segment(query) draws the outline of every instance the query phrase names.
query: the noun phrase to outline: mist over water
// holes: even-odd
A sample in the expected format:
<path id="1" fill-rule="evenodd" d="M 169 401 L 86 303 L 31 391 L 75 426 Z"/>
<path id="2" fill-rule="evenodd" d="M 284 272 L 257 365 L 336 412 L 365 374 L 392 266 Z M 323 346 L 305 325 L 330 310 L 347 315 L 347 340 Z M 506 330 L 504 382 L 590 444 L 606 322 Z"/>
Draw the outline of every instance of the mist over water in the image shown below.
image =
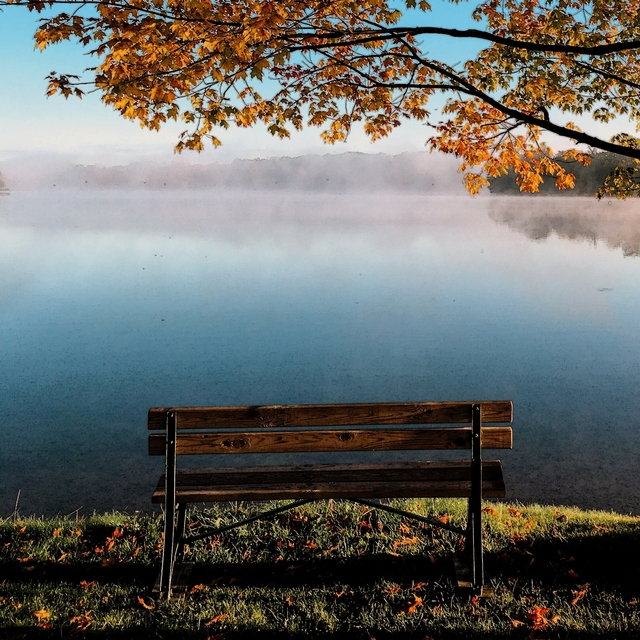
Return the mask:
<path id="1" fill-rule="evenodd" d="M 560 503 L 640 513 L 640 487 L 636 484 L 640 435 L 635 400 L 639 383 L 640 339 L 637 240 L 640 235 L 640 214 L 636 204 L 560 199 L 481 198 L 385 194 L 317 194 L 202 190 L 195 192 L 22 192 L 0 199 L 0 340 L 0 401 L 4 444 L 0 451 L 0 514 L 10 514 L 19 488 L 22 513 L 121 508 L 150 508 L 150 494 L 162 469 L 162 459 L 147 456 L 146 410 L 152 406 L 437 400 L 510 399 L 515 403 L 514 451 L 495 452 L 503 461 L 509 499 Z M 218 456 L 216 464 L 233 464 L 232 456 Z"/>

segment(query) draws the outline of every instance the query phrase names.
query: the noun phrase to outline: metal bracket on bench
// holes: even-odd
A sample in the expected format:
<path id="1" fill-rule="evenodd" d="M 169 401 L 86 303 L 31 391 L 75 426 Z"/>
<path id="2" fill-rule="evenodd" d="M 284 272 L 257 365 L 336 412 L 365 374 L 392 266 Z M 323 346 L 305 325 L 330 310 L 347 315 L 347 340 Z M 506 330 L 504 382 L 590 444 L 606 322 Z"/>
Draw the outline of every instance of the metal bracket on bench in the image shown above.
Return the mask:
<path id="1" fill-rule="evenodd" d="M 404 516 L 410 519 L 416 520 L 434 526 L 448 530 L 462 535 L 466 535 L 466 531 L 462 528 L 451 525 L 416 514 L 402 510 L 380 503 L 362 499 L 350 499 L 354 502 L 392 513 Z"/>
<path id="2" fill-rule="evenodd" d="M 303 505 L 313 501 L 313 499 L 302 499 L 274 509 L 264 512 L 258 514 L 237 522 L 214 529 L 211 529 L 199 534 L 188 536 L 182 536 L 179 543 L 187 543 L 199 540 L 228 531 L 263 518 L 267 518 L 277 514 Z"/>

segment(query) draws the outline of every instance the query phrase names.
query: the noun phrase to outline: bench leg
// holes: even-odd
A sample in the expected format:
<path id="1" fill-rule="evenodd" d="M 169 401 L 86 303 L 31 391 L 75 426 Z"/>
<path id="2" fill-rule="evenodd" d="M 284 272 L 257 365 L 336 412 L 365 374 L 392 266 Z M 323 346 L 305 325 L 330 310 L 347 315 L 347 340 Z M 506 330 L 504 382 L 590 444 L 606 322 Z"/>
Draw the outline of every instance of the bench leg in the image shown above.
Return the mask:
<path id="1" fill-rule="evenodd" d="M 177 424 L 175 412 L 168 412 L 166 422 L 166 447 L 165 470 L 165 502 L 164 525 L 164 534 L 160 582 L 160 595 L 169 599 L 171 594 L 171 581 L 175 556 L 175 545 L 174 541 L 176 504 L 176 438 Z"/>
<path id="2" fill-rule="evenodd" d="M 178 506 L 178 517 L 176 529 L 175 546 L 175 563 L 181 563 L 184 557 L 185 543 L 183 540 L 185 531 L 186 517 L 186 503 L 180 503 Z"/>
<path id="3" fill-rule="evenodd" d="M 481 447 L 481 405 L 472 405 L 472 493 L 469 503 L 467 545 L 471 554 L 472 588 L 475 594 L 481 593 L 484 582 L 484 571 L 482 529 L 482 470 Z"/>

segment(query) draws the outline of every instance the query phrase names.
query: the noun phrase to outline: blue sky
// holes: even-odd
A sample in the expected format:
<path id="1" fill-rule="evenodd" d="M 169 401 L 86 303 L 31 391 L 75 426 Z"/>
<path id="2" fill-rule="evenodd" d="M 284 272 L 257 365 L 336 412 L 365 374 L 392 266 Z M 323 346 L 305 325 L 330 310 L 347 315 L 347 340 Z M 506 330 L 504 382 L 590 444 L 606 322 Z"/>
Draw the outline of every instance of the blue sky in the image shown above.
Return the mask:
<path id="1" fill-rule="evenodd" d="M 137 123 L 123 120 L 116 112 L 102 104 L 96 94 L 81 99 L 45 98 L 46 75 L 53 70 L 62 72 L 77 73 L 94 63 L 83 54 L 82 46 L 72 43 L 62 43 L 41 52 L 35 50 L 32 38 L 38 16 L 21 7 L 8 7 L 0 15 L 0 159 L 19 153 L 38 152 L 70 154 L 80 162 L 120 163 L 147 158 L 170 160 L 173 156 L 173 147 L 184 126 L 180 123 L 169 123 L 159 132 L 144 131 Z M 319 130 L 312 128 L 292 135 L 290 140 L 283 141 L 273 138 L 260 127 L 244 130 L 234 128 L 220 134 L 224 145 L 215 151 L 212 147 L 201 154 L 185 154 L 183 160 L 199 162 L 228 161 L 240 157 L 262 157 L 311 153 L 338 153 L 347 151 L 396 153 L 422 150 L 430 131 L 419 123 L 406 122 L 386 140 L 373 144 L 359 131 L 354 132 L 347 143 L 330 146 L 323 144 L 319 137 Z M 461 28 L 477 26 L 469 17 L 471 7 L 466 4 L 434 3 L 434 13 L 419 16 L 420 22 Z M 477 41 L 455 41 L 441 38 L 433 41 L 448 62 L 463 60 L 479 46 Z"/>

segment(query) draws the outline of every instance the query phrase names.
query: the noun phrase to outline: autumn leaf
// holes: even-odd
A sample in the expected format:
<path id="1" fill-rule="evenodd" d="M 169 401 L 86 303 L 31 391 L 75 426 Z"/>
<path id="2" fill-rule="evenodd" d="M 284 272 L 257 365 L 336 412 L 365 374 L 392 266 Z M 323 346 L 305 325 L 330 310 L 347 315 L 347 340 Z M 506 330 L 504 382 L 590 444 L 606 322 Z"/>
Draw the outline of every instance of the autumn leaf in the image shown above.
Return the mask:
<path id="1" fill-rule="evenodd" d="M 580 577 L 578 573 L 574 570 L 573 569 L 569 569 L 569 571 L 567 572 L 569 576 L 575 579 L 579 579 Z"/>
<path id="2" fill-rule="evenodd" d="M 79 633 L 85 631 L 92 625 L 93 621 L 91 615 L 92 611 L 90 610 L 84 614 L 77 616 L 72 617 L 70 620 L 70 624 L 74 626 L 71 633 Z"/>
<path id="3" fill-rule="evenodd" d="M 406 525 L 405 523 L 401 523 L 399 527 L 399 532 L 404 535 L 406 536 L 410 534 L 412 530 L 410 526 Z"/>
<path id="4" fill-rule="evenodd" d="M 53 531 L 53 536 L 54 538 L 59 536 L 62 533 L 63 529 L 62 527 L 58 527 L 60 528 L 55 528 Z"/>
<path id="5" fill-rule="evenodd" d="M 307 540 L 302 546 L 303 549 L 312 549 L 317 548 L 317 544 L 313 541 L 311 540 Z"/>
<path id="6" fill-rule="evenodd" d="M 412 601 L 410 601 L 405 604 L 405 611 L 407 614 L 411 614 L 415 613 L 417 609 L 423 605 L 423 601 L 421 597 L 414 595 Z"/>
<path id="7" fill-rule="evenodd" d="M 550 610 L 551 609 L 537 606 L 532 611 L 527 612 L 527 618 L 531 624 L 534 630 L 541 630 L 546 628 L 550 624 L 557 622 L 561 616 L 555 615 L 550 619 L 546 617 Z"/>
<path id="8" fill-rule="evenodd" d="M 293 606 L 294 602 L 294 598 L 292 596 L 288 596 L 285 600 L 285 602 L 289 607 Z"/>
<path id="9" fill-rule="evenodd" d="M 508 619 L 510 623 L 513 628 L 518 628 L 524 625 L 525 623 L 516 619 L 510 618 L 512 617 L 507 616 Z"/>
<path id="10" fill-rule="evenodd" d="M 565 514 L 561 514 L 556 517 L 556 521 L 560 522 L 564 522 L 567 520 L 567 516 Z"/>
<path id="11" fill-rule="evenodd" d="M 194 593 L 208 589 L 208 586 L 204 584 L 197 584 L 192 587 L 189 592 L 190 595 L 194 594 Z"/>
<path id="12" fill-rule="evenodd" d="M 218 623 L 222 621 L 228 617 L 228 614 L 219 614 L 207 622 L 206 621 L 205 626 L 210 626 L 214 624 Z"/>
<path id="13" fill-rule="evenodd" d="M 514 508 L 509 507 L 511 508 L 508 508 L 508 512 L 512 517 L 517 518 L 521 518 L 523 517 L 521 512 Z"/>
<path id="14" fill-rule="evenodd" d="M 34 611 L 32 615 L 38 620 L 45 620 L 50 618 L 50 612 L 44 609 L 40 609 L 42 610 Z"/>
<path id="15" fill-rule="evenodd" d="M 205 640 L 222 640 L 223 636 L 223 634 L 221 633 L 215 633 L 217 634 L 209 635 L 207 636 Z"/>
<path id="16" fill-rule="evenodd" d="M 490 506 L 487 506 L 482 509 L 482 513 L 487 514 L 492 516 L 496 516 L 499 514 L 498 513 L 494 508 Z"/>
<path id="17" fill-rule="evenodd" d="M 449 521 L 451 516 L 448 514 L 444 514 L 444 515 L 437 517 L 437 520 L 444 524 L 447 524 Z"/>
<path id="18" fill-rule="evenodd" d="M 395 550 L 396 549 L 403 546 L 411 546 L 419 542 L 419 538 L 416 536 L 409 538 L 402 538 L 404 539 L 394 541 L 393 545 Z"/>
<path id="19" fill-rule="evenodd" d="M 137 600 L 138 602 L 144 609 L 148 610 L 152 610 L 156 607 L 153 603 L 149 604 L 146 603 L 144 598 L 140 596 L 137 596 Z"/>
<path id="20" fill-rule="evenodd" d="M 578 590 L 572 590 L 573 598 L 571 601 L 571 605 L 574 606 L 585 596 L 588 590 L 587 586 L 585 586 L 585 588 Z"/>
<path id="21" fill-rule="evenodd" d="M 395 585 L 390 587 L 383 589 L 382 593 L 385 595 L 393 595 L 397 593 L 401 590 L 401 586 Z"/>

